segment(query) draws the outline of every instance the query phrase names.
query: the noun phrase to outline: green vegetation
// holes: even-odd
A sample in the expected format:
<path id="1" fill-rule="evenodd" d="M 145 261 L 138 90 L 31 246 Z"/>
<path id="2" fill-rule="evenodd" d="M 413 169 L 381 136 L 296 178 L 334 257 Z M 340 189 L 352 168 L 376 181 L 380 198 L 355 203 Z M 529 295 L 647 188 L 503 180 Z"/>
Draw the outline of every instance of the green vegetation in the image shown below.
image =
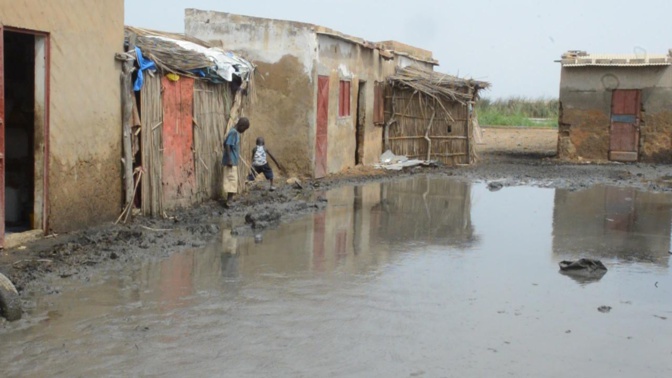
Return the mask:
<path id="1" fill-rule="evenodd" d="M 488 98 L 483 98 L 476 103 L 476 113 L 478 117 L 479 124 L 483 126 L 516 126 L 539 127 L 557 127 L 558 110 L 559 104 L 557 99 L 551 99 L 541 98 L 533 99 L 521 97 L 511 97 L 509 98 L 492 100 Z"/>

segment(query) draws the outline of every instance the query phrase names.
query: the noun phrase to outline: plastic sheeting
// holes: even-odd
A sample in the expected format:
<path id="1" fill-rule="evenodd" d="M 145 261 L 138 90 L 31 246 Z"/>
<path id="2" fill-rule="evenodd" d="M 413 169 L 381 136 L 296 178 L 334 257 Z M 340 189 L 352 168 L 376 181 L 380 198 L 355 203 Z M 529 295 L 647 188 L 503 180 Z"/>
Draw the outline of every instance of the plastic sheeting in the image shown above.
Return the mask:
<path id="1" fill-rule="evenodd" d="M 134 84 L 134 91 L 140 91 L 143 85 L 144 81 L 144 76 L 143 72 L 149 69 L 156 70 L 156 66 L 154 62 L 148 59 L 145 59 L 141 51 L 138 47 L 135 47 L 136 54 L 136 58 L 139 66 L 138 72 L 136 80 Z"/>
<path id="2" fill-rule="evenodd" d="M 229 82 L 233 81 L 233 75 L 239 76 L 242 80 L 247 81 L 251 72 L 253 71 L 253 67 L 251 63 L 236 55 L 218 48 L 210 48 L 188 41 L 174 39 L 161 36 L 154 36 L 150 37 L 174 43 L 187 50 L 195 51 L 204 55 L 213 62 L 213 67 L 209 67 L 221 78 Z"/>

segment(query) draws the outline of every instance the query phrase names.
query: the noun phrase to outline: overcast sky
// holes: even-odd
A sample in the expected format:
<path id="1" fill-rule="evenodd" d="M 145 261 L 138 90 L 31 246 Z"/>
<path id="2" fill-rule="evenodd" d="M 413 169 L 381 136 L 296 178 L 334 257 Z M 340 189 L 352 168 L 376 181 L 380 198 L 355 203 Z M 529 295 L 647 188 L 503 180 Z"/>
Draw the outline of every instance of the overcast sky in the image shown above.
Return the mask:
<path id="1" fill-rule="evenodd" d="M 584 50 L 594 53 L 639 53 L 664 54 L 672 47 L 672 0 L 570 0 L 556 1 L 508 0 L 467 0 L 461 1 L 443 0 L 341 0 L 335 1 L 313 0 L 191 0 L 187 1 L 167 0 L 125 0 L 126 24 L 166 31 L 184 32 L 184 8 L 192 8 L 306 22 L 321 25 L 371 41 L 396 40 L 433 51 L 440 64 L 437 71 L 490 81 L 493 85 L 486 97 L 524 96 L 529 97 L 558 97 L 559 65 L 553 62 L 566 50 Z"/>

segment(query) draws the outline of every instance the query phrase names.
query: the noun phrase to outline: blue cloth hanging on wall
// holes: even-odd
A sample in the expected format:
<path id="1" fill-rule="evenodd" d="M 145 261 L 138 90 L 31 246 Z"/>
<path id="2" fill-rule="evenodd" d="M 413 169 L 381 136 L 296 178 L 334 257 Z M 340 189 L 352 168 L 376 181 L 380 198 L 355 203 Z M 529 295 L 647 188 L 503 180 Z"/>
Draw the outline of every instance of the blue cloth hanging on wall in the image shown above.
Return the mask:
<path id="1" fill-rule="evenodd" d="M 138 47 L 135 47 L 136 54 L 136 58 L 138 62 L 139 67 L 137 76 L 136 80 L 134 84 L 134 91 L 140 91 L 142 87 L 144 82 L 144 78 L 143 71 L 150 69 L 156 69 L 156 65 L 153 61 L 144 58 L 141 51 Z"/>

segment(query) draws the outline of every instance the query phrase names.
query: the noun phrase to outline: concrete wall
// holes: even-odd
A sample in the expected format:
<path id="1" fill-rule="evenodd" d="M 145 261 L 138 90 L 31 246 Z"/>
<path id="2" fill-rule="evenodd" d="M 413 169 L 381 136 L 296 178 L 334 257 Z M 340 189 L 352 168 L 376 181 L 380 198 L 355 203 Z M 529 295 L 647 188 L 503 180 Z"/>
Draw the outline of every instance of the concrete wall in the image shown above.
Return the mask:
<path id="1" fill-rule="evenodd" d="M 373 121 L 374 87 L 376 82 L 384 81 L 386 77 L 394 73 L 397 60 L 381 58 L 377 49 L 371 49 L 344 39 L 324 34 L 318 34 L 318 52 L 317 71 L 318 75 L 330 76 L 330 91 L 328 129 L 328 173 L 334 173 L 355 165 L 356 135 L 356 129 L 358 113 L 358 98 L 360 83 L 365 85 L 362 93 L 364 97 L 359 103 L 363 105 L 364 133 L 363 144 L 364 154 L 362 163 L 366 165 L 378 162 L 382 151 L 382 127 L 374 126 Z M 340 80 L 351 81 L 351 113 L 349 117 L 339 117 L 339 84 Z"/>
<path id="2" fill-rule="evenodd" d="M 48 220 L 51 231 L 64 232 L 115 219 L 121 208 L 121 171 L 120 167 L 121 143 L 120 65 L 115 62 L 114 54 L 123 50 L 124 26 L 124 2 L 120 0 L 49 0 L 0 0 L 0 23 L 6 27 L 22 28 L 49 33 L 50 51 L 49 155 Z"/>
<path id="3" fill-rule="evenodd" d="M 365 107 L 362 116 L 364 127 L 363 150 L 363 164 L 377 163 L 382 150 L 382 128 L 373 125 L 374 83 L 394 73 L 395 67 L 415 63 L 431 69 L 431 52 L 419 49 L 423 60 L 417 61 L 406 55 L 393 54 L 393 58 L 383 58 L 375 46 L 362 40 L 314 25 L 296 22 L 251 17 L 218 12 L 187 9 L 185 13 L 185 34 L 192 36 L 240 53 L 257 66 L 254 88 L 256 102 L 247 113 L 252 125 L 246 136 L 252 139 L 263 134 L 268 147 L 293 175 L 314 176 L 316 111 L 317 105 L 317 75 L 329 76 L 330 95 L 328 121 L 327 173 L 336 173 L 355 165 L 356 133 L 358 103 Z M 339 80 L 351 81 L 351 114 L 347 117 L 338 117 Z M 364 82 L 363 99 L 358 102 L 359 84 Z"/>
<path id="4" fill-rule="evenodd" d="M 672 162 L 672 68 L 665 66 L 649 66 L 647 67 L 564 67 L 561 71 L 560 100 L 561 110 L 558 145 L 559 158 L 571 159 L 607 160 L 609 149 L 609 135 L 611 104 L 613 89 L 638 89 L 642 91 L 642 117 L 640 131 L 639 160 L 645 162 Z"/>
<path id="5" fill-rule="evenodd" d="M 218 12 L 187 9 L 185 13 L 185 34 L 192 36 L 240 53 L 258 67 L 254 83 L 254 94 L 256 101 L 245 115 L 250 118 L 251 127 L 244 137 L 254 140 L 258 136 L 264 136 L 268 148 L 292 175 L 312 176 L 313 168 L 316 113 L 316 79 L 315 66 L 317 39 L 311 25 L 295 22 L 281 21 L 236 15 Z M 249 159 L 249 151 L 243 151 L 245 159 Z"/>

